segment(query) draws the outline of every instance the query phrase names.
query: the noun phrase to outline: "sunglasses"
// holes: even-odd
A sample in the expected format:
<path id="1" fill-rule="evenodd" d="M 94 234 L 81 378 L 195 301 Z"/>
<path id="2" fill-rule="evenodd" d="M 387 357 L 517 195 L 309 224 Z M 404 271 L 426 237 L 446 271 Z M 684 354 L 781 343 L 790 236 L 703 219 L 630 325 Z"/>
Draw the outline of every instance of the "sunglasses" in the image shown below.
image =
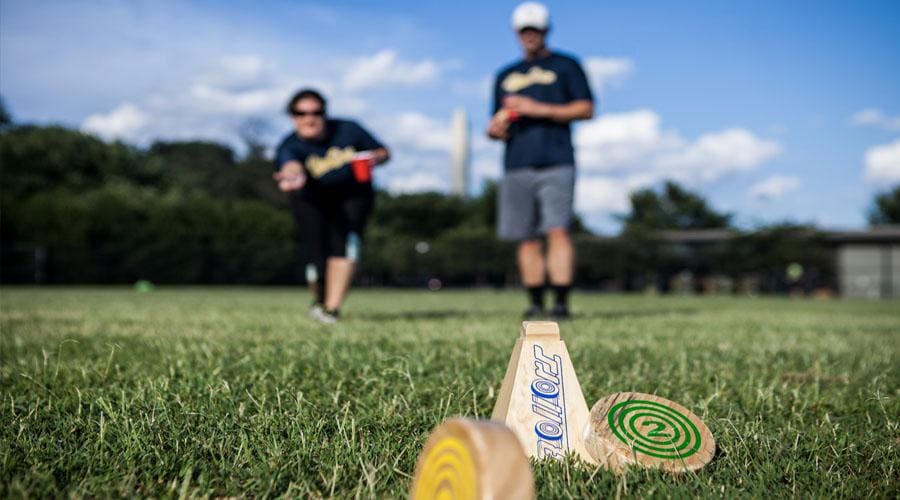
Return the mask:
<path id="1" fill-rule="evenodd" d="M 325 110 L 307 111 L 297 110 L 293 110 L 289 113 L 295 117 L 299 117 L 312 116 L 321 117 L 325 115 Z"/>

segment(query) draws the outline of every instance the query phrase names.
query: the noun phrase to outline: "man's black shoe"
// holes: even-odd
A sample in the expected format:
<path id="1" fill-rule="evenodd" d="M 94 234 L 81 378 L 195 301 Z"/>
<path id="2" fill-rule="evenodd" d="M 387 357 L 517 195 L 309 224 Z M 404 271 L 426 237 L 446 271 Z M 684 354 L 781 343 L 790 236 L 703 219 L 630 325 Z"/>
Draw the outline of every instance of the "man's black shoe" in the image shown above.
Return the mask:
<path id="1" fill-rule="evenodd" d="M 554 306 L 551 315 L 554 319 L 561 320 L 566 319 L 570 319 L 571 317 L 568 307 L 564 304 L 558 304 Z"/>
<path id="2" fill-rule="evenodd" d="M 533 304 L 527 308 L 523 314 L 523 319 L 529 320 L 530 319 L 535 319 L 543 317 L 545 315 L 545 311 L 539 306 Z"/>

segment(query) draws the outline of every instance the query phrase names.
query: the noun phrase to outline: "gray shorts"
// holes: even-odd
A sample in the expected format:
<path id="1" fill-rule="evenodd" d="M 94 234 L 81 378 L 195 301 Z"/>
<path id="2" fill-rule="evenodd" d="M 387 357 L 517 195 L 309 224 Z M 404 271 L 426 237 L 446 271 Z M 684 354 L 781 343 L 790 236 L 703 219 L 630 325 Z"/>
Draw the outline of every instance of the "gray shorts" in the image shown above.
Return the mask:
<path id="1" fill-rule="evenodd" d="M 514 169 L 504 174 L 499 187 L 498 220 L 498 235 L 500 239 L 515 241 L 539 238 L 546 234 L 551 228 L 568 228 L 572 219 L 575 179 L 575 168 L 571 164 L 548 167 L 536 168 L 530 167 Z"/>

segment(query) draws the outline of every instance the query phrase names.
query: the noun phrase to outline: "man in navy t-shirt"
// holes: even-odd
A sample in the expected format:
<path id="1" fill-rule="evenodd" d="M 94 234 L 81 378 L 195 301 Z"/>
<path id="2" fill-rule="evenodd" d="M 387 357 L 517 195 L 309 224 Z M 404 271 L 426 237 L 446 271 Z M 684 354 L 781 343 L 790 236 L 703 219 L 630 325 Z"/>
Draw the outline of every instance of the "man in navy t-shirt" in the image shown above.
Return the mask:
<path id="1" fill-rule="evenodd" d="M 295 94 L 288 104 L 287 113 L 292 116 L 295 130 L 282 141 L 276 153 L 274 178 L 283 192 L 288 192 L 296 225 L 301 261 L 305 268 L 306 279 L 315 297 L 309 316 L 323 323 L 334 323 L 350 285 L 360 251 L 361 240 L 374 198 L 371 182 L 371 168 L 388 160 L 389 153 L 385 146 L 354 121 L 326 118 L 326 101 L 320 93 L 311 89 L 304 89 Z"/>
<path id="2" fill-rule="evenodd" d="M 568 229 L 572 218 L 575 176 L 575 165 L 570 123 L 576 120 L 590 119 L 593 115 L 593 99 L 584 71 L 575 59 L 549 50 L 544 44 L 549 28 L 549 13 L 545 6 L 536 2 L 524 2 L 513 11 L 512 22 L 525 57 L 502 69 L 497 76 L 494 89 L 493 115 L 488 128 L 488 136 L 505 142 L 504 175 L 501 181 L 498 209 L 498 233 L 501 239 L 518 241 L 517 258 L 521 281 L 529 292 L 530 304 L 524 315 L 529 318 L 544 314 L 543 297 L 547 276 L 556 294 L 552 315 L 557 318 L 569 317 L 568 292 L 573 280 L 574 252 Z M 547 243 L 546 255 L 543 248 L 544 238 Z"/>

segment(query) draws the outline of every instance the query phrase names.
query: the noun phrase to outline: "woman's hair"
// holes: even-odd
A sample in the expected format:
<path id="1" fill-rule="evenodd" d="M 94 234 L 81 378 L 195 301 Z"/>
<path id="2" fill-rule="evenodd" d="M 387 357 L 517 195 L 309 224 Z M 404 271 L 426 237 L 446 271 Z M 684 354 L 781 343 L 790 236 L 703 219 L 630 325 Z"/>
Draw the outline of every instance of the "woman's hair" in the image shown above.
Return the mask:
<path id="1" fill-rule="evenodd" d="M 308 98 L 313 98 L 320 102 L 323 112 L 326 112 L 327 103 L 325 98 L 316 90 L 309 88 L 304 88 L 296 92 L 289 102 L 285 111 L 289 114 L 293 113 L 294 105 L 300 100 Z"/>

